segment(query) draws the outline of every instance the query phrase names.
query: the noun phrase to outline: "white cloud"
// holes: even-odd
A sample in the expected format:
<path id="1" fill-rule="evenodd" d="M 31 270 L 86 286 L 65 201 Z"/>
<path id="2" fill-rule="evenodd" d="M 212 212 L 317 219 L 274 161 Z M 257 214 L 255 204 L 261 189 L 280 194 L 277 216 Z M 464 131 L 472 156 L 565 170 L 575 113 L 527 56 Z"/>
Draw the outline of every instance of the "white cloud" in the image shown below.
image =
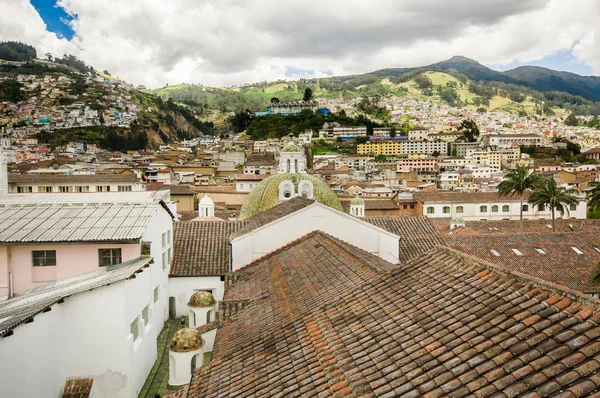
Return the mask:
<path id="1" fill-rule="evenodd" d="M 299 71 L 296 76 L 304 76 L 309 70 L 316 76 L 324 76 L 331 70 L 335 75 L 366 72 L 382 68 L 416 66 L 435 62 L 457 55 L 467 56 L 486 64 L 507 64 L 513 61 L 528 62 L 571 48 L 578 59 L 589 64 L 596 73 L 600 73 L 600 48 L 595 20 L 600 13 L 600 5 L 594 0 L 567 2 L 560 0 L 459 0 L 440 2 L 436 0 L 406 0 L 401 2 L 345 0 L 316 1 L 240 0 L 127 0 L 59 0 L 57 4 L 76 17 L 71 23 L 76 35 L 70 42 L 46 31 L 43 22 L 33 7 L 25 0 L 0 0 L 0 39 L 18 39 L 35 45 L 41 54 L 49 51 L 58 55 L 69 51 L 99 69 L 108 69 L 113 74 L 133 83 L 153 87 L 182 82 L 191 82 L 209 85 L 228 85 L 284 78 L 289 70 Z"/>

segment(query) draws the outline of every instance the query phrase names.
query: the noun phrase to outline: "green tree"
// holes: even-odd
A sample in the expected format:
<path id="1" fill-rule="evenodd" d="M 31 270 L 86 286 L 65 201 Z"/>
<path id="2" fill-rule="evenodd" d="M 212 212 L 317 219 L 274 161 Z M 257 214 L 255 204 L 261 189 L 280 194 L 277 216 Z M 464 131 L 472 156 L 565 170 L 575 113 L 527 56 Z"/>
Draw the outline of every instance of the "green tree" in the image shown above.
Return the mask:
<path id="1" fill-rule="evenodd" d="M 478 137 L 480 133 L 479 129 L 476 123 L 473 119 L 465 119 L 457 128 L 458 131 L 462 131 L 464 136 L 468 142 L 476 142 Z"/>
<path id="2" fill-rule="evenodd" d="M 397 133 L 397 131 L 396 126 L 392 126 L 390 129 L 390 137 L 396 137 Z"/>
<path id="3" fill-rule="evenodd" d="M 510 171 L 505 175 L 503 180 L 498 185 L 498 191 L 501 196 L 515 195 L 519 195 L 520 199 L 520 231 L 523 232 L 523 195 L 526 190 L 536 188 L 540 180 L 540 176 L 536 171 L 530 174 L 527 166 L 519 165 L 515 169 Z"/>
<path id="4" fill-rule="evenodd" d="M 438 158 L 436 157 L 440 156 L 440 152 L 436 150 L 436 151 L 433 152 L 432 155 L 434 158 Z"/>
<path id="5" fill-rule="evenodd" d="M 313 98 L 313 93 L 311 88 L 310 87 L 306 87 L 304 91 L 303 101 L 308 102 L 312 100 Z"/>
<path id="6" fill-rule="evenodd" d="M 561 216 L 568 212 L 571 205 L 577 205 L 579 201 L 577 197 L 573 196 L 578 192 L 574 189 L 567 189 L 563 187 L 558 187 L 555 180 L 551 177 L 543 178 L 529 198 L 528 202 L 535 206 L 544 208 L 548 206 L 551 210 L 552 216 L 552 222 L 553 232 L 556 232 L 555 219 L 555 211 L 560 211 Z"/>
<path id="7" fill-rule="evenodd" d="M 568 117 L 565 119 L 564 124 L 568 126 L 577 126 L 578 124 L 578 120 L 575 115 L 574 113 L 570 113 Z"/>
<path id="8" fill-rule="evenodd" d="M 589 201 L 587 206 L 589 210 L 593 212 L 596 211 L 600 211 L 600 183 L 594 181 L 593 185 L 593 189 L 588 192 L 587 197 Z"/>
<path id="9" fill-rule="evenodd" d="M 356 140 L 357 144 L 363 144 L 367 142 L 368 140 L 369 139 L 365 136 L 359 136 L 355 138 L 357 139 Z"/>

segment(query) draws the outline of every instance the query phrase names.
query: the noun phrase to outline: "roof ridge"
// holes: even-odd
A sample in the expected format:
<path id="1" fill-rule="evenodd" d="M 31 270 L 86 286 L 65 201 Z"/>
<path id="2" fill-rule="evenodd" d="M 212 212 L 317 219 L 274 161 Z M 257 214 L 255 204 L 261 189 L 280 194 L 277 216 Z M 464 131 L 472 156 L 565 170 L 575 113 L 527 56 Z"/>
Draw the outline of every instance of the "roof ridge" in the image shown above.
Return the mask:
<path id="1" fill-rule="evenodd" d="M 476 257 L 446 246 L 436 245 L 435 249 L 442 251 L 467 261 L 473 262 L 495 273 L 515 278 L 519 281 L 528 282 L 537 285 L 542 288 L 550 291 L 576 300 L 586 304 L 600 308 L 600 300 L 592 298 L 578 291 L 571 289 L 566 286 L 557 284 L 543 279 L 517 271 L 508 268 L 500 265 L 494 264 L 486 260 Z M 407 265 L 424 256 L 430 255 L 426 254 L 408 262 Z"/>

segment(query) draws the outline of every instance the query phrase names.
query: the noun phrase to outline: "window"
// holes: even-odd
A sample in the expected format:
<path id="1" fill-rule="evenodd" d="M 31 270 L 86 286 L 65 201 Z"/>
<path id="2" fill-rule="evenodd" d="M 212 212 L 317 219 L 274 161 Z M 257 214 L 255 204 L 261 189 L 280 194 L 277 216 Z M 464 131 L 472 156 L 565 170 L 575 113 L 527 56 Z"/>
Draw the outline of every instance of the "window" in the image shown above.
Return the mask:
<path id="1" fill-rule="evenodd" d="M 544 211 L 545 209 L 545 205 L 539 205 L 538 207 L 538 211 Z"/>
<path id="2" fill-rule="evenodd" d="M 510 206 L 508 205 L 503 205 L 502 208 L 502 212 L 509 212 L 510 210 Z"/>
<path id="3" fill-rule="evenodd" d="M 143 310 L 142 313 L 142 317 L 144 324 L 144 326 L 147 326 L 149 323 L 149 310 L 147 305 Z"/>
<path id="4" fill-rule="evenodd" d="M 403 209 L 407 209 L 408 208 L 407 204 L 403 204 Z"/>
<path id="5" fill-rule="evenodd" d="M 410 209 L 414 209 L 415 207 L 415 205 L 414 204 L 410 204 Z"/>
<path id="6" fill-rule="evenodd" d="M 529 206 L 525 204 L 522 206 L 522 211 L 525 211 L 523 212 L 529 211 Z"/>
<path id="7" fill-rule="evenodd" d="M 121 251 L 120 247 L 115 249 L 98 249 L 99 255 L 99 266 L 109 266 L 121 263 L 122 262 Z"/>
<path id="8" fill-rule="evenodd" d="M 576 211 L 577 209 L 577 204 L 570 204 L 569 208 L 571 212 L 572 211 Z"/>
<path id="9" fill-rule="evenodd" d="M 497 205 L 493 205 L 491 209 L 491 211 L 495 213 L 498 212 L 499 208 Z"/>
<path id="10" fill-rule="evenodd" d="M 132 323 L 130 325 L 130 333 L 133 337 L 133 341 L 135 341 L 137 340 L 139 336 L 138 323 L 138 317 L 136 317 Z"/>
<path id="11" fill-rule="evenodd" d="M 31 193 L 32 191 L 32 187 L 30 186 L 18 186 L 17 188 L 17 192 L 20 193 Z"/>
<path id="12" fill-rule="evenodd" d="M 540 248 L 535 248 L 536 252 L 538 252 L 538 254 L 542 255 L 546 255 L 546 252 Z"/>
<path id="13" fill-rule="evenodd" d="M 40 251 L 32 251 L 32 258 L 33 266 L 56 266 L 56 250 L 42 250 Z"/>
<path id="14" fill-rule="evenodd" d="M 435 210 L 434 207 L 428 207 L 427 210 L 427 214 L 434 214 Z"/>
<path id="15" fill-rule="evenodd" d="M 480 206 L 480 212 L 484 213 L 488 211 L 487 208 L 487 206 L 483 205 L 484 206 Z"/>
<path id="16" fill-rule="evenodd" d="M 168 255 L 167 251 L 166 251 L 162 253 L 162 269 L 165 270 L 168 262 Z"/>
<path id="17" fill-rule="evenodd" d="M 585 254 L 583 252 L 583 250 L 582 252 L 579 248 L 575 247 L 571 247 L 572 250 L 579 255 Z"/>
<path id="18" fill-rule="evenodd" d="M 517 249 L 512 249 L 513 252 L 518 256 L 523 256 L 522 252 Z"/>
<path id="19" fill-rule="evenodd" d="M 59 186 L 59 192 L 64 193 L 72 192 L 71 191 L 71 187 L 67 186 Z"/>
<path id="20" fill-rule="evenodd" d="M 53 192 L 52 186 L 39 186 L 38 188 L 38 192 L 41 193 L 49 193 Z"/>
<path id="21" fill-rule="evenodd" d="M 99 192 L 110 192 L 110 186 L 96 186 L 96 191 Z"/>
<path id="22" fill-rule="evenodd" d="M 154 303 L 157 303 L 159 300 L 159 290 L 158 285 L 154 290 Z"/>
<path id="23" fill-rule="evenodd" d="M 494 256 L 498 257 L 500 256 L 499 252 L 495 251 L 497 250 L 491 249 L 490 251 Z"/>
<path id="24" fill-rule="evenodd" d="M 167 232 L 167 241 L 169 245 L 172 243 L 172 232 L 173 231 L 169 230 Z"/>
<path id="25" fill-rule="evenodd" d="M 457 206 L 455 210 L 457 212 L 455 213 L 461 214 L 465 211 L 464 210 L 463 206 Z"/>
<path id="26" fill-rule="evenodd" d="M 119 185 L 118 187 L 118 191 L 121 192 L 131 192 L 132 190 L 132 186 L 127 186 Z"/>
<path id="27" fill-rule="evenodd" d="M 444 206 L 443 209 L 443 213 L 446 214 L 450 213 L 450 207 L 448 206 Z"/>
<path id="28" fill-rule="evenodd" d="M 167 232 L 163 233 L 161 237 L 162 245 L 163 250 L 166 249 L 167 245 Z"/>

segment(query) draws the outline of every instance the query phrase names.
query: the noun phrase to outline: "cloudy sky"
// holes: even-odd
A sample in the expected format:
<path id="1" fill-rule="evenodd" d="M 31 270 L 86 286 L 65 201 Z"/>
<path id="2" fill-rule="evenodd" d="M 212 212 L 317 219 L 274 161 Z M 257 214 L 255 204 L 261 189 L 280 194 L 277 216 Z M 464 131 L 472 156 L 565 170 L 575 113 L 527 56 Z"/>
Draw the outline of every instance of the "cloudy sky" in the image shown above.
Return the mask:
<path id="1" fill-rule="evenodd" d="M 222 86 L 269 80 L 362 73 L 388 67 L 406 67 L 426 65 L 458 55 L 469 57 L 495 69 L 503 70 L 525 64 L 539 65 L 586 75 L 600 75 L 600 0 L 334 0 L 75 0 L 0 0 L 0 40 L 18 40 L 36 46 L 39 56 L 48 52 L 54 55 L 74 54 L 100 70 L 106 69 L 114 75 L 134 84 L 143 84 L 151 88 L 183 82 Z"/>

